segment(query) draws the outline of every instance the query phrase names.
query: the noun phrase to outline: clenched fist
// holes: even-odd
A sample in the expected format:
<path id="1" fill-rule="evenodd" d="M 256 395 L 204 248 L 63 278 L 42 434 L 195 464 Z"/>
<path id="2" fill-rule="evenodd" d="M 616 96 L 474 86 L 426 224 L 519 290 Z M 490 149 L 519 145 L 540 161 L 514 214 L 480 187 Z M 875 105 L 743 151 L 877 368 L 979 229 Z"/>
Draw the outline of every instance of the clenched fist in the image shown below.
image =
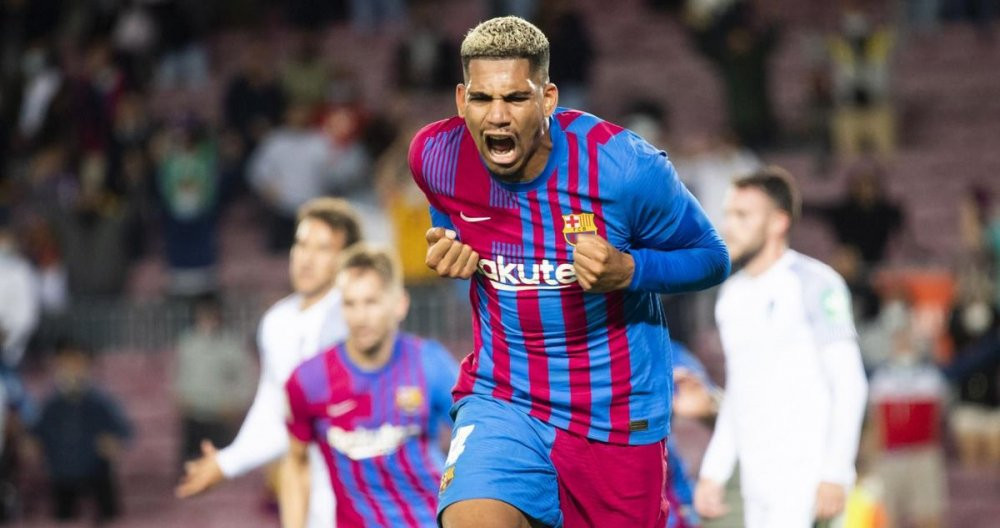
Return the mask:
<path id="1" fill-rule="evenodd" d="M 599 236 L 591 234 L 583 234 L 578 237 L 574 252 L 574 268 L 579 284 L 587 292 L 606 292 L 628 288 L 631 283 L 634 270 L 634 261 L 631 256 L 618 250 L 607 241 Z"/>
<path id="2" fill-rule="evenodd" d="M 428 248 L 425 261 L 428 267 L 437 272 L 440 277 L 468 279 L 476 271 L 480 255 L 468 245 L 462 243 L 456 239 L 457 235 L 454 231 L 438 227 L 429 229 L 426 234 Z"/>

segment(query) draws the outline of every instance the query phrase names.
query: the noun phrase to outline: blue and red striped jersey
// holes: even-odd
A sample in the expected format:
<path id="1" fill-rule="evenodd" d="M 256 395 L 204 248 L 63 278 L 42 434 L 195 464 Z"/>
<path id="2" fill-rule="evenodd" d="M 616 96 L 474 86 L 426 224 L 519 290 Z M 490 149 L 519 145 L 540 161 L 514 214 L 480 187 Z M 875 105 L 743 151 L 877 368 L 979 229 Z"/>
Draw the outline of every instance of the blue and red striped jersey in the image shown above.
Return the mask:
<path id="1" fill-rule="evenodd" d="M 455 117 L 428 125 L 418 132 L 410 145 L 409 160 L 411 172 L 430 203 L 433 225 L 452 229 L 481 256 L 469 290 L 473 314 L 474 351 L 463 361 L 454 393 L 456 399 L 471 393 L 496 396 L 555 426 L 600 441 L 624 444 L 646 444 L 662 440 L 669 432 L 671 374 L 668 331 L 657 293 L 697 290 L 722 282 L 730 270 L 727 250 L 695 199 L 681 183 L 666 155 L 631 132 L 584 112 L 559 108 L 549 121 L 553 149 L 541 175 L 525 183 L 505 183 L 489 173 L 462 118 Z M 580 233 L 595 233 L 635 259 L 634 279 L 627 290 L 596 294 L 584 292 L 577 282 L 573 266 L 573 247 Z"/>
<path id="2" fill-rule="evenodd" d="M 396 339 L 390 362 L 376 371 L 364 371 L 350 361 L 342 344 L 304 362 L 292 373 L 285 386 L 289 406 L 288 431 L 299 441 L 317 443 L 328 467 L 336 499 L 337 527 L 344 528 L 384 527 L 436 527 L 436 511 L 438 490 L 444 458 L 437 442 L 440 425 L 450 425 L 451 388 L 457 376 L 457 365 L 448 352 L 437 343 L 402 333 Z"/>

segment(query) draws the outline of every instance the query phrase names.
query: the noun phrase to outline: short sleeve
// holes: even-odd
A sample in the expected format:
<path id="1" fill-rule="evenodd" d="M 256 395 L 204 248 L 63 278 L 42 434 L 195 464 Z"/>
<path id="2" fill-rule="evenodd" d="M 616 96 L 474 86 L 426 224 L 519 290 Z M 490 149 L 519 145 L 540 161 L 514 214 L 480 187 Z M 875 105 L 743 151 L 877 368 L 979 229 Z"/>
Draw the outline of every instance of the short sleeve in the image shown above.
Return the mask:
<path id="1" fill-rule="evenodd" d="M 442 212 L 444 209 L 425 179 L 423 168 L 424 160 L 423 162 L 425 148 L 431 140 L 433 132 L 437 129 L 438 123 L 434 123 L 425 127 L 416 133 L 410 144 L 408 151 L 408 163 L 410 171 L 414 181 L 424 194 L 431 206 L 431 215 L 433 225 L 438 226 L 438 218 L 435 217 L 435 211 Z"/>
<path id="2" fill-rule="evenodd" d="M 298 380 L 298 368 L 289 378 L 285 385 L 286 405 L 286 414 L 285 421 L 288 432 L 297 439 L 302 442 L 310 442 L 313 438 L 313 432 L 311 420 L 308 411 L 308 405 L 304 393 Z"/>

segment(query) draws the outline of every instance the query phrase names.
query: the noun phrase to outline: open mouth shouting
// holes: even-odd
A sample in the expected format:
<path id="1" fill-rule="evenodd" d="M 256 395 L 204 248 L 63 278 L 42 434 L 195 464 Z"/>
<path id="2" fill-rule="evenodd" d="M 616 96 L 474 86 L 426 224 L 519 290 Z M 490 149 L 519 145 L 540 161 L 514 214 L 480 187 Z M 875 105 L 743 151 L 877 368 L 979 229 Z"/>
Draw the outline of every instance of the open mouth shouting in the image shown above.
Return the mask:
<path id="1" fill-rule="evenodd" d="M 501 166 L 509 166 L 514 164 L 517 159 L 517 144 L 514 136 L 510 134 L 485 134 L 485 144 L 489 160 L 494 163 Z"/>

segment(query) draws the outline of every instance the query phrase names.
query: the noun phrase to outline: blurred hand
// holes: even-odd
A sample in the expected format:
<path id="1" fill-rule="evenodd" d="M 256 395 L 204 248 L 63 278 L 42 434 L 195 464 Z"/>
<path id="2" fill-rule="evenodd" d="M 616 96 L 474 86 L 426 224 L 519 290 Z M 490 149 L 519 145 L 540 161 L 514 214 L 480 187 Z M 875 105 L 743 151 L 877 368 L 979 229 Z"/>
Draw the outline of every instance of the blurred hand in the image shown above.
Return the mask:
<path id="1" fill-rule="evenodd" d="M 634 261 L 631 255 L 620 252 L 605 239 L 593 234 L 579 235 L 574 251 L 574 268 L 579 284 L 587 292 L 605 292 L 624 289 L 630 285 L 634 270 Z"/>
<path id="2" fill-rule="evenodd" d="M 724 502 L 725 492 L 723 484 L 708 479 L 702 478 L 697 483 L 694 496 L 694 505 L 698 514 L 706 518 L 713 518 L 720 517 L 728 513 L 729 509 Z"/>
<path id="3" fill-rule="evenodd" d="M 816 517 L 820 520 L 826 520 L 834 518 L 844 510 L 846 499 L 846 493 L 843 485 L 827 482 L 821 482 L 818 488 L 816 496 Z"/>
<path id="4" fill-rule="evenodd" d="M 121 441 L 113 435 L 106 433 L 98 434 L 96 445 L 98 454 L 104 459 L 108 461 L 114 461 L 120 456 L 122 449 Z"/>
<path id="5" fill-rule="evenodd" d="M 672 406 L 674 415 L 687 418 L 699 419 L 714 415 L 716 412 L 714 399 L 699 378 L 683 368 L 674 368 L 674 393 Z"/>
<path id="6" fill-rule="evenodd" d="M 428 267 L 437 272 L 439 277 L 469 279 L 477 268 L 480 255 L 468 245 L 456 240 L 457 235 L 454 231 L 436 227 L 427 231 L 426 236 L 428 247 L 425 261 Z"/>
<path id="7" fill-rule="evenodd" d="M 175 495 L 179 498 L 185 498 L 199 494 L 213 487 L 225 479 L 217 460 L 217 449 L 209 440 L 202 440 L 201 447 L 203 456 L 195 460 L 190 461 L 185 464 L 185 474 L 182 478 L 180 483 L 175 489 Z"/>

